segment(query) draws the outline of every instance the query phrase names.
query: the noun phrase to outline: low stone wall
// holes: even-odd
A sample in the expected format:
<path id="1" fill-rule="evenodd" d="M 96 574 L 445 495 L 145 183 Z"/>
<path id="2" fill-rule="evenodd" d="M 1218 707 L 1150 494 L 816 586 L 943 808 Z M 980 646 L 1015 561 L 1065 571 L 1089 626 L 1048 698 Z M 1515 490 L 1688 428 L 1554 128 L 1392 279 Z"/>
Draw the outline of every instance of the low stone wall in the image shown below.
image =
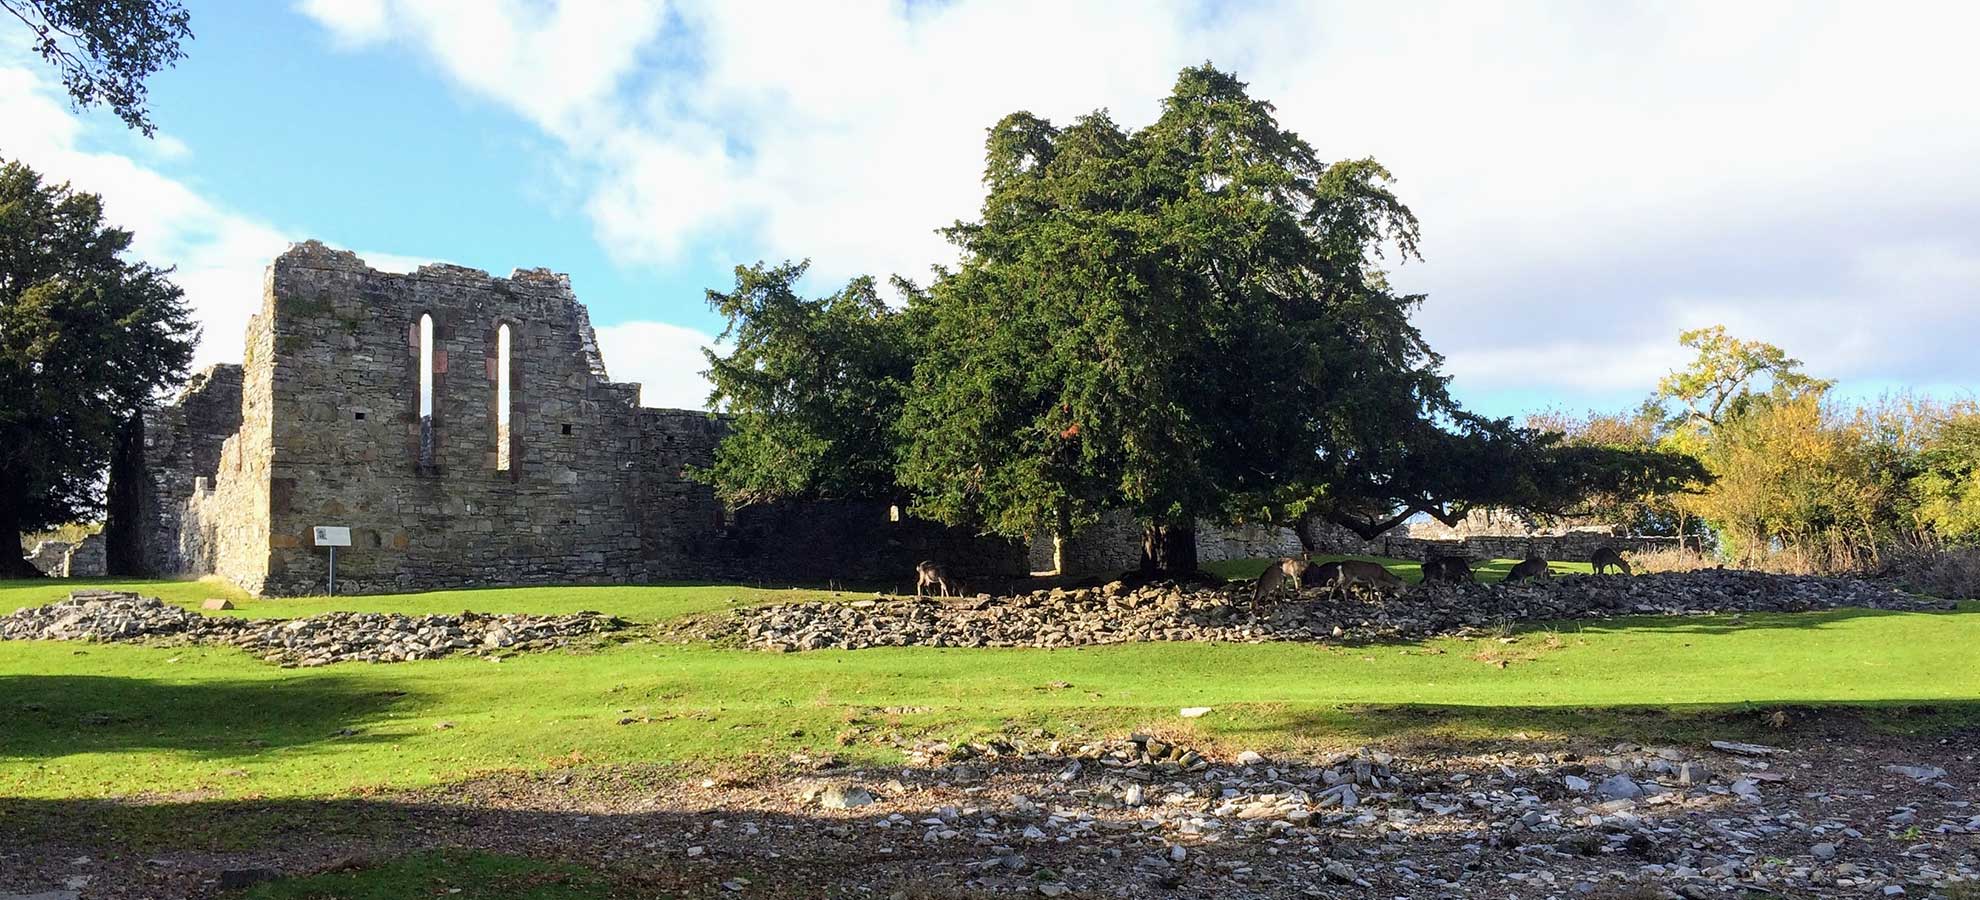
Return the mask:
<path id="1" fill-rule="evenodd" d="M 1420 560 L 1433 555 L 1461 556 L 1476 561 L 1495 559 L 1522 559 L 1537 555 L 1552 561 L 1587 562 L 1598 549 L 1609 548 L 1625 554 L 1670 549 L 1679 545 L 1679 538 L 1614 536 L 1587 532 L 1570 532 L 1558 535 L 1528 536 L 1473 536 L 1452 540 L 1436 540 L 1395 536 L 1369 543 L 1378 549 L 1361 551 L 1394 558 Z"/>
<path id="2" fill-rule="evenodd" d="M 1903 610 L 1951 609 L 1953 602 L 1911 595 L 1885 584 L 1855 579 L 1785 576 L 1743 571 L 1703 570 L 1632 577 L 1581 575 L 1517 584 L 1411 584 L 1395 599 L 1353 592 L 1340 597 L 1314 586 L 1298 597 L 1254 607 L 1250 585 L 1191 590 L 1171 585 L 1129 586 L 1119 581 L 1097 588 L 1058 588 L 1005 597 L 982 596 L 921 601 L 909 598 L 787 604 L 738 610 L 717 631 L 754 648 L 781 652 L 897 646 L 1050 648 L 1160 641 L 1256 642 L 1271 641 L 1356 642 L 1470 633 L 1510 623 L 1641 615 L 1685 615 L 1734 612 L 1795 612 L 1845 607 Z"/>
<path id="3" fill-rule="evenodd" d="M 619 619 L 588 611 L 565 615 L 490 614 L 480 613 L 409 615 L 336 611 L 298 619 L 246 619 L 208 616 L 135 593 L 95 590 L 73 591 L 69 599 L 0 616 L 0 640 L 48 640 L 106 642 L 163 642 L 234 646 L 280 665 L 310 667 L 340 662 L 398 662 L 462 654 L 483 655 L 562 646 L 625 626 Z"/>
<path id="4" fill-rule="evenodd" d="M 63 574 L 68 577 L 104 577 L 107 573 L 107 545 L 104 536 L 100 533 L 87 536 L 68 550 L 66 557 Z"/>

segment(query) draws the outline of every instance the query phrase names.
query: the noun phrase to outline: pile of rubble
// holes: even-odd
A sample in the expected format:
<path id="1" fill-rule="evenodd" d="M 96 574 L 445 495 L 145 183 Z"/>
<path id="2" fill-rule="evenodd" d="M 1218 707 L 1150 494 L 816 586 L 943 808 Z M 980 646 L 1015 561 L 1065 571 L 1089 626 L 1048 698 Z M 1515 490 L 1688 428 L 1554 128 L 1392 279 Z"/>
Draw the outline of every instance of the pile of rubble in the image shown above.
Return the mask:
<path id="1" fill-rule="evenodd" d="M 1803 611 L 1844 607 L 1907 610 L 1949 608 L 1950 602 L 1913 595 L 1859 579 L 1785 576 L 1743 571 L 1710 570 L 1637 576 L 1573 576 L 1514 585 L 1437 583 L 1411 585 L 1397 598 L 1357 592 L 1342 597 L 1318 588 L 1254 611 L 1248 585 L 1198 590 L 1165 584 L 1131 588 L 1118 581 L 1098 588 L 1057 589 L 1001 598 L 987 596 L 940 600 L 882 599 L 773 605 L 737 611 L 724 628 L 750 646 L 781 651 L 890 646 L 990 647 L 1063 647 L 1148 641 L 1360 641 L 1454 634 L 1511 623 L 1621 616 Z"/>
<path id="2" fill-rule="evenodd" d="M 455 615 L 421 615 L 333 612 L 296 619 L 264 620 L 208 616 L 132 592 L 74 591 L 67 600 L 38 607 L 28 607 L 0 619 L 0 639 L 126 642 L 143 641 L 234 646 L 282 665 L 317 666 L 340 662 L 399 662 L 467 653 L 536 649 L 566 645 L 573 640 L 622 628 L 621 620 L 591 612 L 557 616 L 465 612 Z"/>

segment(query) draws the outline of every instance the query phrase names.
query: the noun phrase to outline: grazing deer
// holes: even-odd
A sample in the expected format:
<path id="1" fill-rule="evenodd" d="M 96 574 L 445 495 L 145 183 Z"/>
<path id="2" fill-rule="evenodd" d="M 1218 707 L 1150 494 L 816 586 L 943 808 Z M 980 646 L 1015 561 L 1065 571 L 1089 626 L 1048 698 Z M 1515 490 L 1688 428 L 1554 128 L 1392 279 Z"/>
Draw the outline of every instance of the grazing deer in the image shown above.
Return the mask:
<path id="1" fill-rule="evenodd" d="M 1402 591 L 1405 585 L 1402 579 L 1380 564 L 1361 560 L 1344 560 L 1325 564 L 1315 569 L 1315 582 L 1331 584 L 1332 590 L 1338 594 L 1345 594 L 1354 584 L 1365 584 L 1381 593 L 1387 590 Z"/>
<path id="2" fill-rule="evenodd" d="M 1612 567 L 1620 570 L 1621 574 L 1628 576 L 1633 575 L 1630 565 L 1615 548 L 1603 547 L 1594 552 L 1591 557 L 1591 566 L 1595 574 L 1605 574 L 1606 570 Z"/>
<path id="3" fill-rule="evenodd" d="M 1547 560 L 1543 557 L 1534 555 L 1514 565 L 1510 570 L 1504 580 L 1507 584 L 1536 579 L 1549 579 L 1553 576 Z"/>
<path id="4" fill-rule="evenodd" d="M 924 598 L 924 589 L 930 586 L 937 586 L 942 597 L 951 596 L 953 584 L 942 565 L 933 561 L 923 561 L 916 566 L 917 578 L 916 600 Z"/>
<path id="5" fill-rule="evenodd" d="M 1476 583 L 1476 578 L 1471 569 L 1467 558 L 1455 555 L 1432 555 L 1425 560 L 1422 567 L 1423 582 L 1444 581 L 1455 583 Z"/>
<path id="6" fill-rule="evenodd" d="M 1300 557 L 1286 557 L 1267 567 L 1257 581 L 1254 590 L 1253 603 L 1254 607 L 1261 606 L 1266 598 L 1275 595 L 1284 582 L 1290 580 L 1297 595 L 1303 588 L 1303 580 L 1310 566 L 1308 555 L 1303 553 Z"/>

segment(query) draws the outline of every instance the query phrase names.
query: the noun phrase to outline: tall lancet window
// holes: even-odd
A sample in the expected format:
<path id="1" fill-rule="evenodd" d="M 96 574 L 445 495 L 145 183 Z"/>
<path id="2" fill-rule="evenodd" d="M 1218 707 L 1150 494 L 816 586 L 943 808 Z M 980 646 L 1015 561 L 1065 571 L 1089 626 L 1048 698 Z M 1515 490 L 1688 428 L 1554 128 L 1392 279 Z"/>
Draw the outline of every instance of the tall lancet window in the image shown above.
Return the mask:
<path id="1" fill-rule="evenodd" d="M 506 322 L 498 326 L 497 339 L 496 392 L 496 455 L 498 471 L 509 471 L 512 465 L 511 412 L 512 406 L 511 383 L 511 328 Z"/>
<path id="2" fill-rule="evenodd" d="M 433 466 L 435 456 L 434 413 L 434 323 L 431 314 L 422 314 L 419 323 L 418 369 L 419 379 L 419 432 L 418 461 L 421 466 Z"/>

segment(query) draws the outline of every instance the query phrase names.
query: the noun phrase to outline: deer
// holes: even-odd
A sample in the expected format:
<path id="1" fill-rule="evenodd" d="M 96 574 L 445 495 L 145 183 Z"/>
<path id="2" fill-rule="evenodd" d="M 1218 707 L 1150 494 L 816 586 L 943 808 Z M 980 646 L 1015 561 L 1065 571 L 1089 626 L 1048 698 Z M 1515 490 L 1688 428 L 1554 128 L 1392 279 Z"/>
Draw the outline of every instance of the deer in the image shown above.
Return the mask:
<path id="1" fill-rule="evenodd" d="M 1452 555 L 1432 555 L 1427 557 L 1422 566 L 1423 581 L 1445 581 L 1455 583 L 1476 583 L 1476 578 L 1470 567 L 1468 559 L 1462 556 Z"/>
<path id="2" fill-rule="evenodd" d="M 1303 588 L 1303 581 L 1310 565 L 1309 554 L 1302 553 L 1300 557 L 1283 557 L 1267 567 L 1258 579 L 1254 588 L 1253 607 L 1261 607 L 1267 597 L 1275 595 L 1283 583 L 1290 580 L 1297 595 Z"/>
<path id="3" fill-rule="evenodd" d="M 916 566 L 917 579 L 916 600 L 924 599 L 924 589 L 934 585 L 939 589 L 941 597 L 949 597 L 953 589 L 953 583 L 947 575 L 944 566 L 934 561 L 923 561 Z"/>
<path id="4" fill-rule="evenodd" d="M 1541 556 L 1535 555 L 1529 557 L 1513 566 L 1508 573 L 1503 582 L 1509 584 L 1527 580 L 1552 578 L 1552 573 L 1547 560 Z"/>
<path id="5" fill-rule="evenodd" d="M 1621 574 L 1627 576 L 1633 575 L 1630 565 L 1617 550 L 1609 547 L 1602 547 L 1593 552 L 1590 561 L 1594 574 L 1605 574 L 1607 569 L 1612 567 L 1620 570 Z"/>
<path id="6" fill-rule="evenodd" d="M 1344 594 L 1355 584 L 1365 584 L 1380 593 L 1387 589 L 1400 593 L 1405 587 L 1404 581 L 1379 563 L 1351 559 L 1327 563 L 1315 568 L 1312 573 L 1316 582 L 1330 584 L 1334 592 Z"/>

